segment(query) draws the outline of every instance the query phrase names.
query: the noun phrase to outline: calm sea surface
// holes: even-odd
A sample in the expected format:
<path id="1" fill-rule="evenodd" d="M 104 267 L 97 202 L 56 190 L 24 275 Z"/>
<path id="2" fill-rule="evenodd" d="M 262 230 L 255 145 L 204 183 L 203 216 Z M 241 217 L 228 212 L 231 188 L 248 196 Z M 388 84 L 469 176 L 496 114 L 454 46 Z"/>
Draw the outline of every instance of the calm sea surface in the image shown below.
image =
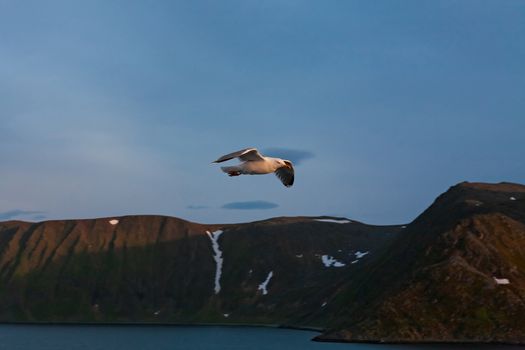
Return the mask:
<path id="1" fill-rule="evenodd" d="M 297 349 L 306 350 L 314 349 L 335 350 L 343 349 L 370 350 L 415 350 L 422 349 L 433 350 L 456 349 L 480 349 L 484 350 L 501 349 L 509 350 L 525 348 L 520 346 L 458 346 L 384 345 L 321 343 L 309 341 L 318 333 L 307 331 L 251 327 L 224 327 L 204 326 L 196 327 L 158 326 L 92 326 L 0 325 L 0 349 L 16 350 L 21 349 L 28 350 L 37 349 L 41 350 L 118 349 L 128 350 L 143 349 L 161 350 L 165 349 L 204 350 L 248 349 L 253 350 Z"/>

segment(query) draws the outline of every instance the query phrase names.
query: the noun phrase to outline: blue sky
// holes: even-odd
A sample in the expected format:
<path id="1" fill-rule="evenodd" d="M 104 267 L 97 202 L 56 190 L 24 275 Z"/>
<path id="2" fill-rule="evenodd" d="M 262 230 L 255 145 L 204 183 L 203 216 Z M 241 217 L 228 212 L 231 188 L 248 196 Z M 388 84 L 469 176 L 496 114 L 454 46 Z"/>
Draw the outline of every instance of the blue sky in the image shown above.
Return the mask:
<path id="1" fill-rule="evenodd" d="M 0 217 L 32 220 L 93 217 L 133 214 L 167 214 L 205 223 L 247 221 L 285 215 L 335 215 L 377 224 L 408 223 L 448 187 L 460 181 L 525 182 L 524 142 L 525 118 L 525 1 L 511 1 L 200 1 L 0 1 Z M 284 188 L 274 176 L 247 176 L 229 179 L 210 163 L 220 155 L 248 147 L 307 155 L 296 167 L 296 182 L 292 188 Z"/>

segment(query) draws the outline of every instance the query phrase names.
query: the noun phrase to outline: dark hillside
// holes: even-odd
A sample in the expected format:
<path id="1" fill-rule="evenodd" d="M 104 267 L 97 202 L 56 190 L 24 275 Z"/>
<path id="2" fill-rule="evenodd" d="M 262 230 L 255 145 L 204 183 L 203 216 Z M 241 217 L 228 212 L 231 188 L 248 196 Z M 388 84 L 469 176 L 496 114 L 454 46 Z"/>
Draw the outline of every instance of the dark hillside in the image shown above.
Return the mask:
<path id="1" fill-rule="evenodd" d="M 112 322 L 258 324 L 314 327 L 327 330 L 317 339 L 328 341 L 443 342 L 492 342 L 525 343 L 525 186 L 507 183 L 496 184 L 460 183 L 439 196 L 432 205 L 411 223 L 403 226 L 373 226 L 342 218 L 324 217 L 283 217 L 243 224 L 203 225 L 171 217 L 155 216 L 131 216 L 85 220 L 50 221 L 35 223 L 12 221 L 0 223 L 0 322 Z"/>
<path id="2" fill-rule="evenodd" d="M 525 225 L 525 186 L 507 183 L 495 184 L 461 183 L 440 196 L 430 207 L 407 227 L 372 268 L 373 273 L 362 278 L 363 290 L 372 291 L 364 295 L 356 293 L 352 290 L 347 293 L 351 307 L 345 312 L 358 311 L 360 318 L 344 317 L 345 311 L 340 312 L 339 321 L 334 328 L 345 329 L 331 332 L 320 338 L 329 339 L 400 341 L 483 341 L 522 342 L 525 337 Z M 384 289 L 373 289 L 373 285 L 389 286 Z"/>

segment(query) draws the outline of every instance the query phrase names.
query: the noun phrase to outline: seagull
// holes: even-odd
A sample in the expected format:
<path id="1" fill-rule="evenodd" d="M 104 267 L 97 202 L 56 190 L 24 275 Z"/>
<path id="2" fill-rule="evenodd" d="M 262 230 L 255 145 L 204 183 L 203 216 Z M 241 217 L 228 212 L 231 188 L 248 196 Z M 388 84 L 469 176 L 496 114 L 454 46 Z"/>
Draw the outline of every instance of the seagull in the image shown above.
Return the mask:
<path id="1" fill-rule="evenodd" d="M 230 176 L 249 175 L 254 175 L 275 173 L 285 187 L 291 187 L 294 182 L 294 169 L 291 161 L 278 158 L 268 157 L 262 156 L 256 148 L 247 148 L 223 156 L 212 163 L 219 163 L 230 160 L 234 158 L 238 158 L 243 162 L 237 165 L 221 167 L 221 170 Z"/>

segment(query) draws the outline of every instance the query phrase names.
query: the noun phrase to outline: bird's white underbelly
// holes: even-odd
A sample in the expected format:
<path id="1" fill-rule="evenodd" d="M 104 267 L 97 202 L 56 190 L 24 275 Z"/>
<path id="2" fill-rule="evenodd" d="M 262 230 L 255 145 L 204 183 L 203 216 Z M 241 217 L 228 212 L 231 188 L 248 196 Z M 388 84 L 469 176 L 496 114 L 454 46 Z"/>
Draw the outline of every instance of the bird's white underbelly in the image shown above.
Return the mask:
<path id="1" fill-rule="evenodd" d="M 275 168 L 271 162 L 265 161 L 248 161 L 250 162 L 245 162 L 240 165 L 241 169 L 244 174 L 254 175 L 259 174 L 264 174 L 273 173 L 275 170 Z"/>

